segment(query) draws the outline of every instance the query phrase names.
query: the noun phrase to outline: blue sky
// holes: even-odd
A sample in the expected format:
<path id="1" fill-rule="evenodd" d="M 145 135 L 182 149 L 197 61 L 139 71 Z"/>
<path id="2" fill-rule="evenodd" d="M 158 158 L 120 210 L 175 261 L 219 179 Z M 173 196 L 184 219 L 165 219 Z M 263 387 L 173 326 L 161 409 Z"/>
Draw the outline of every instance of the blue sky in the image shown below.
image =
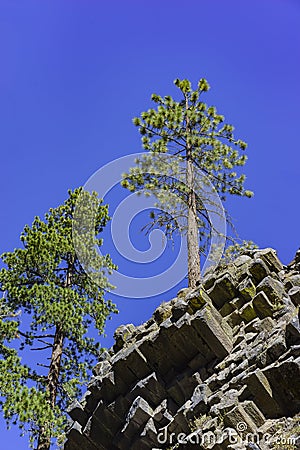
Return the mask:
<path id="1" fill-rule="evenodd" d="M 19 245 L 19 235 L 26 223 L 64 201 L 68 189 L 83 185 L 96 170 L 112 160 L 141 150 L 139 136 L 130 119 L 151 106 L 150 97 L 152 92 L 175 95 L 173 81 L 176 77 L 189 79 L 195 83 L 202 77 L 207 78 L 212 88 L 206 98 L 207 103 L 215 104 L 228 121 L 235 125 L 237 135 L 248 142 L 249 160 L 245 167 L 247 187 L 255 191 L 254 199 L 234 199 L 227 204 L 241 237 L 255 241 L 260 247 L 273 246 L 284 263 L 289 263 L 300 245 L 299 228 L 300 159 L 299 155 L 300 3 L 296 0 L 231 0 L 144 1 L 46 0 L 42 1 L 0 0 L 0 53 L 1 57 L 0 86 L 1 207 L 0 212 L 1 235 L 0 252 L 11 250 Z M 107 339 L 102 344 L 110 347 L 114 330 L 121 322 L 139 324 L 148 318 L 159 302 L 173 298 L 178 287 L 156 298 L 140 300 L 115 298 L 121 313 L 107 324 Z M 6 431 L 2 423 L 0 450 L 28 449 L 26 438 L 20 441 L 17 430 Z M 115 254 L 115 261 L 121 268 L 123 263 Z"/>

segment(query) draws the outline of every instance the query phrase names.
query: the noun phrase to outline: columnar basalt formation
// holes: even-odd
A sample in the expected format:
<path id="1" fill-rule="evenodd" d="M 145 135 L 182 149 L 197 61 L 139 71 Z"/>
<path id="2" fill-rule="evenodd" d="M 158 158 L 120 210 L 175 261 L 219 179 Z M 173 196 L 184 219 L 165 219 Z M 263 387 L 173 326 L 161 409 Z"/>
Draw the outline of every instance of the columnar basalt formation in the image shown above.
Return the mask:
<path id="1" fill-rule="evenodd" d="M 65 444 L 65 450 L 96 450 L 191 449 L 195 448 L 219 450 L 228 448 L 261 450 L 270 449 L 300 449 L 300 331 L 299 318 L 300 292 L 300 250 L 290 266 L 283 266 L 272 249 L 253 251 L 239 257 L 229 264 L 220 266 L 206 275 L 201 285 L 193 290 L 185 289 L 179 292 L 177 297 L 159 307 L 145 324 L 136 327 L 131 324 L 119 327 L 115 333 L 115 343 L 112 349 L 102 355 L 102 359 L 96 366 L 84 398 L 72 406 L 69 413 L 73 423 Z"/>

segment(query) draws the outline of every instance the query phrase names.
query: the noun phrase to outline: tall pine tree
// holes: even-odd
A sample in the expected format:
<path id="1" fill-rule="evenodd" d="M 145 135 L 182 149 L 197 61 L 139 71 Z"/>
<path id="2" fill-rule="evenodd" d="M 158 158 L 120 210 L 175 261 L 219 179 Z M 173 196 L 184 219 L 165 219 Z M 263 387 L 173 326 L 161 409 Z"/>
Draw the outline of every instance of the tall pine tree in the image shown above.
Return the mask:
<path id="1" fill-rule="evenodd" d="M 196 168 L 200 170 L 224 201 L 228 194 L 250 197 L 254 194 L 244 188 L 245 175 L 236 173 L 235 167 L 244 165 L 247 158 L 244 152 L 247 146 L 245 142 L 234 137 L 232 125 L 225 123 L 224 116 L 218 114 L 216 108 L 205 104 L 202 99 L 204 93 L 209 90 L 209 83 L 204 79 L 200 79 L 196 89 L 192 90 L 190 81 L 177 79 L 173 82 L 181 91 L 181 101 L 176 101 L 170 96 L 162 97 L 153 93 L 152 98 L 157 107 L 144 112 L 133 120 L 141 135 L 143 148 L 150 153 L 137 160 L 135 167 L 131 168 L 129 173 L 123 175 L 122 185 L 132 191 L 144 190 L 149 194 L 154 194 L 158 200 L 157 206 L 165 209 L 158 213 L 152 213 L 153 224 L 157 224 L 165 228 L 166 232 L 170 234 L 176 230 L 186 233 L 188 254 L 188 281 L 190 287 L 195 287 L 200 278 L 200 250 L 205 250 L 209 238 L 211 224 L 205 206 L 205 190 L 200 190 L 204 180 L 197 180 Z M 182 226 L 179 219 L 183 214 L 186 218 L 187 226 Z M 184 162 L 183 174 L 180 162 Z"/>

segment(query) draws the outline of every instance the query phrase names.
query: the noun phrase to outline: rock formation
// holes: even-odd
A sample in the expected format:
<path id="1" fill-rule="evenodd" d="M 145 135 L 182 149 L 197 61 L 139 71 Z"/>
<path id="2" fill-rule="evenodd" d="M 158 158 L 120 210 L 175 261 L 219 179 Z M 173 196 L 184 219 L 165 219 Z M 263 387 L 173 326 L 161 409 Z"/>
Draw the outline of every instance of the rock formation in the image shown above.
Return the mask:
<path id="1" fill-rule="evenodd" d="M 131 324 L 119 327 L 115 333 L 115 343 L 112 349 L 102 355 L 102 359 L 96 366 L 84 398 L 72 406 L 69 413 L 73 423 L 65 444 L 65 450 L 88 450 L 199 449 L 295 449 L 300 447 L 300 333 L 299 316 L 300 294 L 300 250 L 290 266 L 283 266 L 271 248 L 247 253 L 207 274 L 200 286 L 193 290 L 183 289 L 177 297 L 159 307 L 145 324 L 136 327 Z"/>

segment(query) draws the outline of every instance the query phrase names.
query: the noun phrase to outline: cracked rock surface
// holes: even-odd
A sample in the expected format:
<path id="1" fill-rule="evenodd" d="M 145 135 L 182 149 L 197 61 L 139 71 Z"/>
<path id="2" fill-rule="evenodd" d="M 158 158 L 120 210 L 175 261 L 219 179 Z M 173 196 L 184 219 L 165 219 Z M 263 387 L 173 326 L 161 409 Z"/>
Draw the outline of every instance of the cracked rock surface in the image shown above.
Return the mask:
<path id="1" fill-rule="evenodd" d="M 226 266 L 222 265 L 205 276 L 200 286 L 193 290 L 183 288 L 177 297 L 159 307 L 147 322 L 137 327 L 131 324 L 119 327 L 115 333 L 115 343 L 112 349 L 104 353 L 96 366 L 84 397 L 72 405 L 69 412 L 72 422 L 64 450 L 87 450 L 200 449 L 226 450 L 230 448 L 262 450 L 275 449 L 300 449 L 300 332 L 299 315 L 300 293 L 300 250 L 289 266 L 283 266 L 273 249 L 263 249 L 247 253 Z"/>

